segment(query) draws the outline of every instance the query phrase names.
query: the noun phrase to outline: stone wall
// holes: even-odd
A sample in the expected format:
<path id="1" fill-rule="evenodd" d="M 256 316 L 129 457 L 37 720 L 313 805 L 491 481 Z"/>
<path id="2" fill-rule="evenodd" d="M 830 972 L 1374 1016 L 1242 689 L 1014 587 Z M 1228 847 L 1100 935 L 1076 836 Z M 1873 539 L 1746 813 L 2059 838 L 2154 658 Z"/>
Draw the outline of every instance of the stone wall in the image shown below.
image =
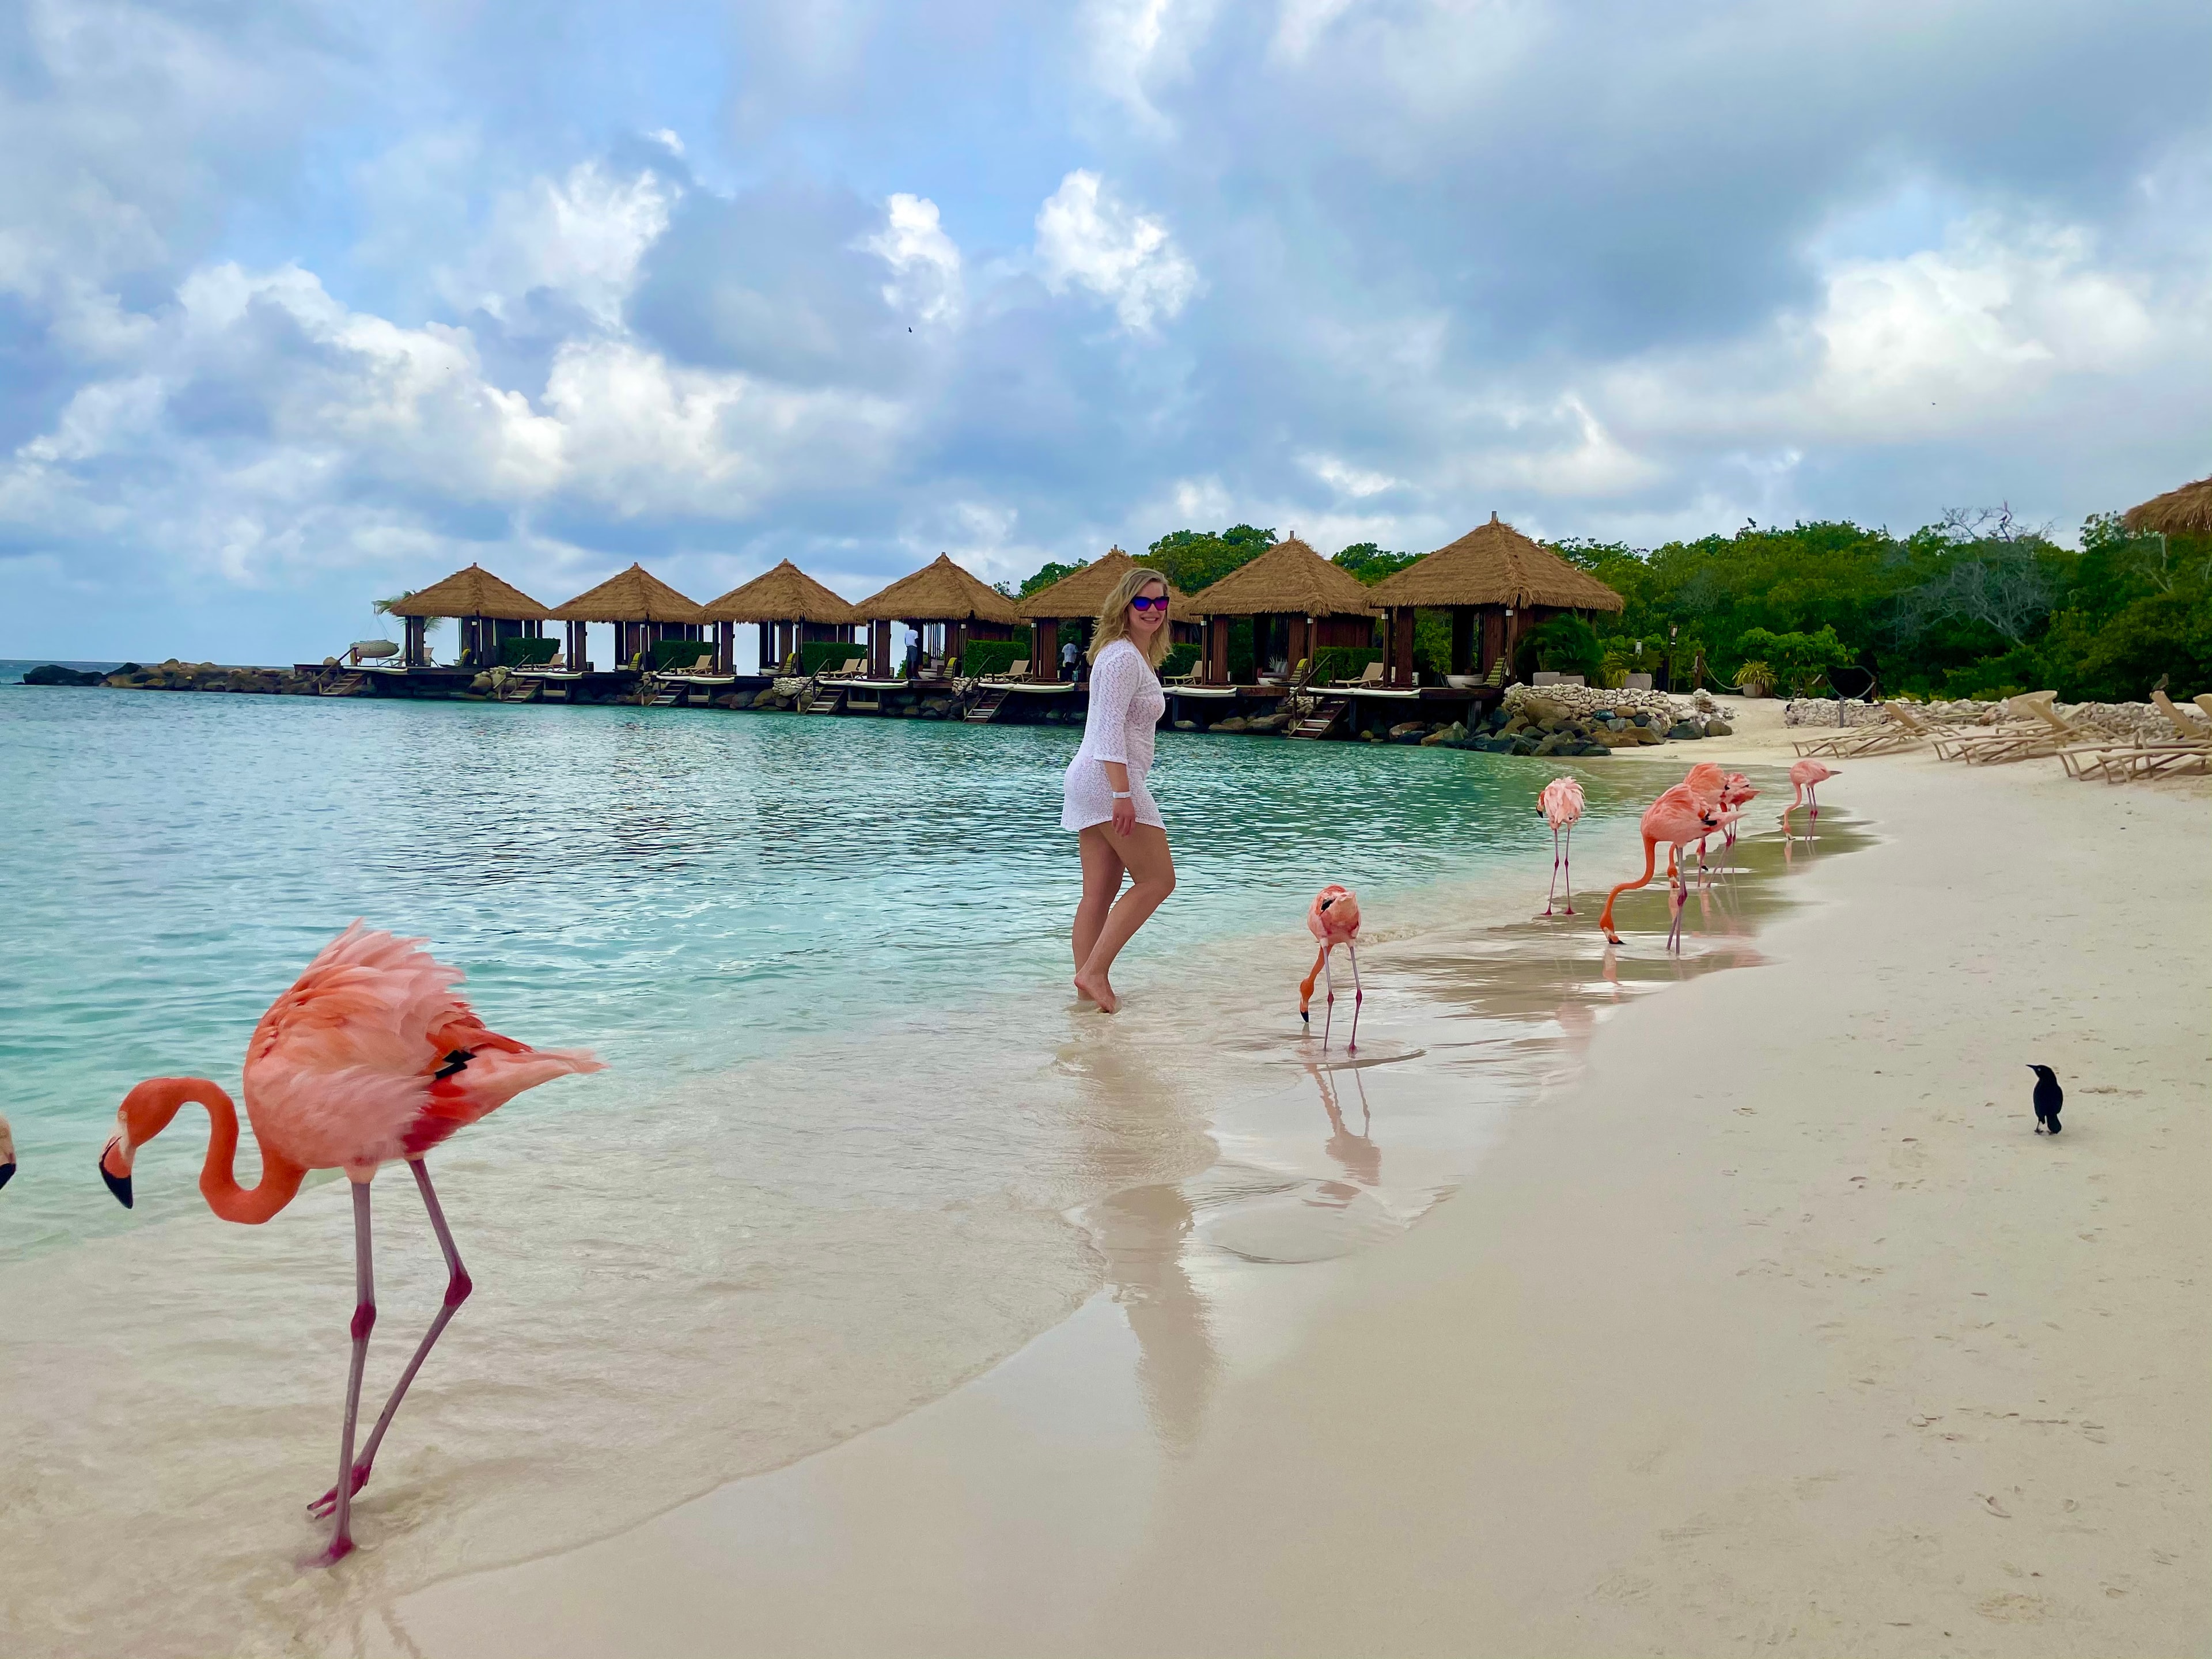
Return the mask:
<path id="1" fill-rule="evenodd" d="M 2172 735 L 2167 722 L 2153 704 L 2147 702 L 2053 704 L 2059 717 L 2100 734 L 2125 739 L 2141 736 L 2160 738 Z M 1790 702 L 1784 711 L 1785 726 L 1816 727 L 1860 726 L 1879 724 L 1885 720 L 1879 704 L 1829 699 L 1801 699 Z M 1912 704 L 1914 711 L 1923 719 L 1956 726 L 1993 726 L 2019 718 L 2005 702 L 1963 699 Z"/>

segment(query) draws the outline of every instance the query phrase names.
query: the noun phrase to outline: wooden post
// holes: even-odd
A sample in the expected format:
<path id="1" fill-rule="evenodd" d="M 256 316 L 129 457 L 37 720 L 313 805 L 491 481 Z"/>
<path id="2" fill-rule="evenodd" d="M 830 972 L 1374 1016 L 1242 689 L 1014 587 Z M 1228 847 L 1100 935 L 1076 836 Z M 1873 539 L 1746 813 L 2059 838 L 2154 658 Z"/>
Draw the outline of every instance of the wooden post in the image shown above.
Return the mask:
<path id="1" fill-rule="evenodd" d="M 1229 683 L 1229 618 L 1216 616 L 1206 618 L 1205 679 L 1208 684 L 1224 684 Z"/>
<path id="2" fill-rule="evenodd" d="M 961 672 L 965 672 L 966 649 L 969 638 L 969 623 L 963 618 L 947 627 L 951 638 L 948 640 L 945 655 L 949 667 L 957 660 Z"/>
<path id="3" fill-rule="evenodd" d="M 1033 678 L 1057 682 L 1060 680 L 1059 627 L 1057 619 L 1043 618 L 1032 623 L 1032 651 L 1031 674 Z"/>

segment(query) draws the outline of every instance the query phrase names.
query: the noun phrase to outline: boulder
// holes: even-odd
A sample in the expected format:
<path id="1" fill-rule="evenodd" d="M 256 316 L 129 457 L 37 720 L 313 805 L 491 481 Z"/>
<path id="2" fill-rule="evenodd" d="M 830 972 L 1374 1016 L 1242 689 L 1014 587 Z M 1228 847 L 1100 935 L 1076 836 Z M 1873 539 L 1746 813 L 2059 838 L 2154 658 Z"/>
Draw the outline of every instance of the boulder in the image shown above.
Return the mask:
<path id="1" fill-rule="evenodd" d="M 1442 746 L 1450 741 L 1449 729 L 1429 733 L 1419 740 L 1421 746 Z"/>
<path id="2" fill-rule="evenodd" d="M 1416 737 L 1425 733 L 1427 728 L 1425 723 L 1416 720 L 1402 722 L 1393 726 L 1389 729 L 1389 735 L 1393 741 L 1409 735 Z"/>
<path id="3" fill-rule="evenodd" d="M 23 675 L 21 683 L 26 685 L 82 687 L 101 684 L 104 677 L 99 673 L 76 670 L 58 665 L 47 665 L 30 669 Z"/>
<path id="4" fill-rule="evenodd" d="M 1603 757 L 1612 752 L 1601 744 L 1595 743 L 1586 743 L 1577 748 L 1573 752 L 1580 757 Z"/>
<path id="5" fill-rule="evenodd" d="M 1687 720 L 1684 720 L 1677 723 L 1667 730 L 1665 736 L 1670 739 L 1678 740 L 1692 740 L 1701 738 L 1705 734 L 1696 724 Z"/>
<path id="6" fill-rule="evenodd" d="M 1245 717 L 1232 716 L 1215 723 L 1209 729 L 1217 732 L 1232 733 L 1247 732 L 1251 729 L 1252 722 Z"/>
<path id="7" fill-rule="evenodd" d="M 1717 718 L 1707 720 L 1705 726 L 1705 736 L 1717 738 L 1733 735 L 1733 727 L 1726 721 Z"/>
<path id="8" fill-rule="evenodd" d="M 1174 721 L 1174 729 L 1183 732 L 1194 732 L 1200 729 L 1195 720 L 1186 719 Z"/>

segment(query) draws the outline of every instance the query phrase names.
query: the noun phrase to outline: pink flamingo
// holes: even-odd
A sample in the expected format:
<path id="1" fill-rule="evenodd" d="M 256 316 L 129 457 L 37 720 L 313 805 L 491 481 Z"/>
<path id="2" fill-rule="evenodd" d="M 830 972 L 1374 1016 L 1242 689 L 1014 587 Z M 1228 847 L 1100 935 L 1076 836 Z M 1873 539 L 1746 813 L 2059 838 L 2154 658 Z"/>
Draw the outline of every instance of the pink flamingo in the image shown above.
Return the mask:
<path id="1" fill-rule="evenodd" d="M 604 1069 L 586 1050 L 538 1050 L 489 1030 L 452 988 L 463 976 L 416 946 L 356 921 L 322 951 L 257 1024 L 243 1066 L 244 1095 L 263 1170 L 257 1187 L 241 1190 L 234 1174 L 240 1128 L 229 1094 L 207 1079 L 157 1077 L 133 1087 L 118 1109 L 118 1130 L 100 1158 L 101 1177 L 125 1207 L 131 1206 L 134 1153 L 162 1131 L 187 1101 L 208 1109 L 212 1130 L 199 1188 L 218 1218 L 250 1225 L 268 1221 L 292 1200 L 310 1169 L 343 1168 L 352 1183 L 358 1297 L 351 1324 L 352 1352 L 337 1485 L 308 1509 L 311 1516 L 336 1515 L 331 1540 L 313 1565 L 331 1565 L 350 1553 L 349 1499 L 368 1480 L 376 1450 L 416 1371 L 473 1285 L 460 1261 L 422 1158 L 425 1152 L 526 1089 L 562 1075 Z M 380 1164 L 403 1158 L 410 1166 L 450 1273 L 443 1304 L 392 1392 L 357 1463 L 353 1446 L 368 1341 L 375 1320 L 370 1231 L 370 1182 Z"/>
<path id="2" fill-rule="evenodd" d="M 1721 810 L 1717 793 L 1709 794 L 1692 788 L 1690 778 L 1662 793 L 1645 811 L 1639 824 L 1647 860 L 1642 877 L 1615 886 L 1609 893 L 1599 924 L 1609 944 L 1618 945 L 1621 942 L 1611 922 L 1614 902 L 1621 892 L 1648 884 L 1656 872 L 1656 846 L 1663 842 L 1670 845 L 1669 894 L 1673 920 L 1668 936 L 1669 949 L 1679 947 L 1681 917 L 1687 898 L 1686 881 L 1681 867 L 1686 847 L 1725 827 L 1734 817 Z"/>
<path id="3" fill-rule="evenodd" d="M 1760 793 L 1752 787 L 1748 776 L 1737 771 L 1724 775 L 1720 798 L 1723 809 L 1739 817 L 1750 801 Z M 1736 838 L 1735 826 L 1732 821 L 1728 826 L 1724 845 L 1732 847 Z"/>
<path id="4" fill-rule="evenodd" d="M 1702 805 L 1718 806 L 1725 788 L 1725 775 L 1717 763 L 1699 763 L 1690 768 L 1679 787 L 1684 789 Z M 1668 874 L 1671 878 L 1676 872 L 1677 849 L 1671 847 Z M 1701 839 L 1698 849 L 1702 866 L 1704 843 Z"/>
<path id="5" fill-rule="evenodd" d="M 1306 920 L 1309 930 L 1320 944 L 1314 967 L 1299 986 L 1301 1020 L 1310 1027 L 1310 1004 L 1317 976 L 1328 974 L 1323 1050 L 1327 1051 L 1335 998 L 1329 960 L 1331 951 L 1340 944 L 1348 950 L 1355 984 L 1354 1012 L 1347 1053 L 1356 1054 L 1357 1024 L 1364 998 L 1357 963 L 1356 942 L 1361 921 L 1356 895 L 1340 885 L 1331 884 L 1320 891 L 1310 904 Z"/>
<path id="6" fill-rule="evenodd" d="M 1539 809 L 1554 835 L 1555 854 L 1553 887 L 1556 891 L 1563 864 L 1565 869 L 1568 891 L 1564 914 L 1572 916 L 1571 851 L 1571 830 L 1583 811 L 1584 796 L 1577 780 L 1561 775 L 1546 785 L 1539 795 Z M 1553 892 L 1547 892 L 1547 908 L 1543 916 L 1553 915 Z"/>
<path id="7" fill-rule="evenodd" d="M 1791 811 L 1800 805 L 1808 805 L 1814 829 L 1817 830 L 1818 806 L 1815 791 L 1819 783 L 1840 775 L 1839 771 L 1828 768 L 1817 760 L 1808 758 L 1797 761 L 1790 767 L 1790 776 L 1794 790 L 1792 801 L 1783 809 L 1781 826 L 1786 839 L 1789 832 L 1788 820 Z"/>

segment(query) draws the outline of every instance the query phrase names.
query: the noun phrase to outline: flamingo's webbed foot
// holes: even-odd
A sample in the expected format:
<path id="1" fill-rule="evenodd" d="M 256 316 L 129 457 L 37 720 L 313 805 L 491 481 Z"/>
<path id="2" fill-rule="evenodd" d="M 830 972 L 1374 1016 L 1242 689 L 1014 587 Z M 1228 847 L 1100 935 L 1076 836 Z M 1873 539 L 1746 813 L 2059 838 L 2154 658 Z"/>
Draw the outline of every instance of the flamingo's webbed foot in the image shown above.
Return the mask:
<path id="1" fill-rule="evenodd" d="M 335 1512 L 337 1495 L 335 1485 L 306 1508 L 308 1518 L 319 1520 L 329 1518 Z M 363 1462 L 354 1466 L 350 1485 L 350 1493 L 357 1493 L 367 1485 L 372 1472 L 372 1465 Z"/>

